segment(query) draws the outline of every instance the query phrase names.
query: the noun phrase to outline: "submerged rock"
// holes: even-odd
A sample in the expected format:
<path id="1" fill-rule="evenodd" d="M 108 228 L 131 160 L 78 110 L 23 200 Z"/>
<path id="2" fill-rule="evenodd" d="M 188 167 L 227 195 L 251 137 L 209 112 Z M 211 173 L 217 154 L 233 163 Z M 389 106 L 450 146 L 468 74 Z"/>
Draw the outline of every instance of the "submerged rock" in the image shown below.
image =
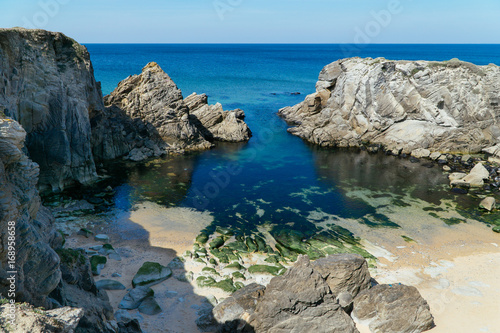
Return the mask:
<path id="1" fill-rule="evenodd" d="M 323 146 L 358 147 L 367 142 L 382 145 L 390 151 L 398 150 L 407 154 L 418 149 L 425 149 L 433 151 L 477 152 L 498 142 L 500 130 L 498 123 L 500 108 L 498 91 L 500 90 L 500 68 L 494 65 L 478 66 L 455 59 L 443 62 L 415 61 L 393 61 L 380 58 L 374 59 L 349 58 L 339 60 L 324 67 L 319 76 L 315 93 L 306 97 L 305 101 L 295 106 L 281 109 L 278 113 L 286 120 L 294 125 L 289 132 L 313 143 Z"/>

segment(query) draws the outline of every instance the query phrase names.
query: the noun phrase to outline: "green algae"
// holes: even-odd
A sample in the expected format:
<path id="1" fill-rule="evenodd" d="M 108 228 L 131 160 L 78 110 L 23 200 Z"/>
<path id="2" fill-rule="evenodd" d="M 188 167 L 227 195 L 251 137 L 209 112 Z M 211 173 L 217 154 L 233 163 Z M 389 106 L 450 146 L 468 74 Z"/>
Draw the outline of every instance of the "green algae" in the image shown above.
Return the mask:
<path id="1" fill-rule="evenodd" d="M 219 236 L 215 238 L 209 243 L 209 247 L 212 249 L 217 249 L 223 246 L 225 242 L 225 238 L 224 240 L 223 236 Z"/>
<path id="2" fill-rule="evenodd" d="M 462 223 L 466 223 L 466 221 L 467 220 L 454 217 L 450 217 L 452 218 L 442 218 L 442 221 L 448 225 L 454 225 Z"/>
<path id="3" fill-rule="evenodd" d="M 238 272 L 233 272 L 232 275 L 234 279 L 239 279 L 246 280 L 245 276 L 240 272 L 236 271 Z"/>
<path id="4" fill-rule="evenodd" d="M 230 264 L 225 267 L 224 268 L 224 269 L 228 269 L 243 270 L 246 268 L 241 265 L 241 264 L 237 262 L 234 262 Z"/>
<path id="5" fill-rule="evenodd" d="M 258 273 L 263 274 L 269 274 L 275 276 L 283 274 L 286 269 L 282 266 L 259 265 L 253 265 L 248 268 L 248 272 L 252 274 Z"/>
<path id="6" fill-rule="evenodd" d="M 416 243 L 416 241 L 409 237 L 404 235 L 401 236 L 405 242 L 409 243 L 413 242 Z"/>
<path id="7" fill-rule="evenodd" d="M 209 238 L 209 235 L 207 233 L 203 232 L 199 234 L 196 238 L 196 242 L 200 243 L 201 244 L 206 244 Z"/>

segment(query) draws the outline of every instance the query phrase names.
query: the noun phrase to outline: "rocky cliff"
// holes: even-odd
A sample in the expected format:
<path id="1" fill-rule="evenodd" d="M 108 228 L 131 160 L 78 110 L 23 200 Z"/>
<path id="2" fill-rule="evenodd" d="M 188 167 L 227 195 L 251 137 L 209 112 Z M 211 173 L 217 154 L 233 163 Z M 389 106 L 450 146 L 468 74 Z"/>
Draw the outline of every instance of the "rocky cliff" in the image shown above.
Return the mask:
<path id="1" fill-rule="evenodd" d="M 79 315 L 74 320 L 72 325 L 78 326 L 74 332 L 117 332 L 107 321 L 112 319 L 112 309 L 105 294 L 97 290 L 90 271 L 90 265 L 84 256 L 73 250 L 63 249 L 63 238 L 54 228 L 54 218 L 48 209 L 41 205 L 41 201 L 36 187 L 39 171 L 38 165 L 30 160 L 23 151 L 26 133 L 17 121 L 1 116 L 0 121 L 0 257 L 2 264 L 0 271 L 0 295 L 10 297 L 12 270 L 16 278 L 15 298 L 16 302 L 27 302 L 35 306 L 50 309 L 71 305 Z M 32 314 L 26 316 L 20 308 L 16 322 L 16 331 L 22 331 L 45 325 Z"/>
<path id="2" fill-rule="evenodd" d="M 97 177 L 95 165 L 92 154 L 90 118 L 104 110 L 100 85 L 95 81 L 89 55 L 85 47 L 62 34 L 39 30 L 16 29 L 0 29 L 0 111 L 19 122 L 27 133 L 26 145 L 30 158 L 40 166 L 40 177 L 39 184 L 41 189 L 59 190 L 75 182 L 85 184 L 93 181 Z"/>
<path id="3" fill-rule="evenodd" d="M 134 75 L 121 82 L 113 93 L 106 97 L 107 109 L 104 105 L 100 84 L 95 80 L 91 61 L 87 49 L 62 33 L 16 28 L 0 30 L 0 113 L 18 121 L 27 133 L 26 145 L 29 157 L 40 166 L 39 190 L 58 191 L 74 184 L 89 184 L 97 179 L 96 166 L 98 162 L 127 155 L 131 159 L 137 161 L 174 151 L 211 148 L 213 140 L 232 141 L 247 141 L 252 134 L 243 120 L 245 114 L 241 110 L 223 111 L 220 104 L 208 105 L 206 95 L 192 95 L 184 101 L 181 92 L 167 74 L 155 63 L 148 64 L 141 75 Z"/>
<path id="4" fill-rule="evenodd" d="M 500 141 L 500 68 L 494 65 L 478 66 L 455 59 L 443 62 L 413 61 L 392 61 L 381 58 L 373 59 L 350 58 L 337 61 L 328 65 L 321 71 L 316 87 L 316 92 L 306 97 L 305 101 L 295 106 L 281 109 L 279 113 L 285 120 L 295 125 L 289 132 L 313 143 L 323 146 L 356 147 L 366 143 L 380 144 L 392 151 L 409 153 L 418 148 L 444 152 L 477 152 Z"/>

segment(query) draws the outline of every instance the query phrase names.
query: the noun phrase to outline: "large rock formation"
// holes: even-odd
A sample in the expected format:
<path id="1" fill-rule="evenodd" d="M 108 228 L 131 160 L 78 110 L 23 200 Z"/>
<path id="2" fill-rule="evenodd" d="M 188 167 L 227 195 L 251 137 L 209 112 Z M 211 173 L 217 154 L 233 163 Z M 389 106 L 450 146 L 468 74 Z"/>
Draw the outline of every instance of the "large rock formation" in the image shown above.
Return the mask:
<path id="1" fill-rule="evenodd" d="M 140 75 L 131 76 L 120 82 L 115 90 L 104 98 L 105 104 L 117 113 L 123 112 L 133 120 L 140 120 L 144 125 L 144 129 L 160 149 L 178 148 L 193 150 L 210 148 L 212 140 L 235 142 L 246 141 L 252 136 L 249 127 L 243 122 L 244 114 L 243 110 L 224 111 L 219 103 L 215 105 L 209 105 L 205 94 L 200 95 L 192 94 L 184 100 L 181 91 L 172 80 L 160 67 L 157 63 L 152 62 L 145 66 Z"/>
<path id="2" fill-rule="evenodd" d="M 210 149 L 212 140 L 243 141 L 250 139 L 251 132 L 243 121 L 244 114 L 241 110 L 223 111 L 219 103 L 214 106 L 207 105 L 206 95 L 193 95 L 185 101 L 175 83 L 154 63 L 148 64 L 141 75 L 132 76 L 121 82 L 113 93 L 105 99 L 110 108 L 104 106 L 100 85 L 95 79 L 89 54 L 86 48 L 61 33 L 16 28 L 0 30 L 0 114 L 4 114 L 20 123 L 27 133 L 26 145 L 30 158 L 40 166 L 39 190 L 58 191 L 74 184 L 89 184 L 97 179 L 96 163 L 126 155 L 131 159 L 137 161 L 164 154 L 169 151 L 183 149 Z"/>
<path id="3" fill-rule="evenodd" d="M 432 151 L 451 152 L 477 152 L 500 141 L 500 68 L 494 65 L 478 66 L 457 60 L 442 62 L 412 61 L 390 61 L 382 58 L 372 59 L 349 58 L 337 61 L 328 65 L 321 71 L 316 87 L 316 93 L 307 96 L 305 101 L 295 106 L 281 109 L 279 113 L 284 119 L 297 126 L 289 128 L 289 132 L 313 143 L 324 146 L 356 147 L 366 143 L 381 144 L 390 150 L 409 153 L 416 149 L 428 149 Z"/>
<path id="4" fill-rule="evenodd" d="M 11 277 L 15 274 L 15 300 L 50 309 L 63 306 L 86 309 L 82 311 L 69 311 L 73 314 L 78 313 L 74 327 L 78 324 L 76 332 L 115 332 L 106 321 L 112 319 L 112 310 L 106 295 L 99 292 L 95 286 L 90 270 L 89 260 L 74 250 L 62 249 L 63 241 L 61 234 L 54 230 L 54 218 L 48 209 L 41 205 L 41 200 L 36 187 L 39 170 L 37 164 L 31 161 L 23 151 L 26 132 L 15 120 L 0 117 L 0 259 L 2 263 L 0 270 L 0 294 L 4 297 L 9 296 L 11 289 Z M 21 330 L 31 331 L 27 327 L 45 325 L 41 319 L 28 313 L 25 317 L 18 317 L 17 327 Z M 65 332 L 66 326 L 55 323 L 56 331 Z M 48 321 L 47 325 L 52 325 L 55 321 Z"/>
<path id="5" fill-rule="evenodd" d="M 2 118 L 0 122 L 0 257 L 2 264 L 0 271 L 0 294 L 8 296 L 10 271 L 17 271 L 16 277 L 17 287 L 16 296 L 17 300 L 51 308 L 51 301 L 46 297 L 57 286 L 61 278 L 61 272 L 59 266 L 59 257 L 53 249 L 61 247 L 62 243 L 61 235 L 54 231 L 53 226 L 54 219 L 45 207 L 41 206 L 41 202 L 36 186 L 39 170 L 38 166 L 29 159 L 22 151 L 26 133 L 20 125 L 14 120 Z M 15 250 L 9 248 L 9 233 L 15 231 L 16 242 L 12 245 Z M 8 252 L 14 252 L 12 257 Z"/>
<path id="6" fill-rule="evenodd" d="M 18 121 L 28 133 L 26 144 L 30 158 L 40 166 L 40 177 L 39 184 L 41 189 L 59 190 L 75 182 L 85 184 L 95 180 L 97 174 L 92 154 L 90 117 L 104 111 L 100 86 L 95 80 L 89 55 L 85 47 L 62 34 L 39 30 L 16 29 L 0 29 L 0 112 Z"/>
<path id="7" fill-rule="evenodd" d="M 433 319 L 426 302 L 415 288 L 402 285 L 380 285 L 370 288 L 370 277 L 365 260 L 360 256 L 352 254 L 343 254 L 326 257 L 311 263 L 307 256 L 300 256 L 295 265 L 282 276 L 274 277 L 267 287 L 252 284 L 240 289 L 213 309 L 214 319 L 220 324 L 217 332 L 322 332 L 351 333 L 358 332 L 354 322 L 350 316 L 354 302 L 354 319 L 368 323 L 373 332 L 415 333 L 424 331 L 433 327 Z"/>

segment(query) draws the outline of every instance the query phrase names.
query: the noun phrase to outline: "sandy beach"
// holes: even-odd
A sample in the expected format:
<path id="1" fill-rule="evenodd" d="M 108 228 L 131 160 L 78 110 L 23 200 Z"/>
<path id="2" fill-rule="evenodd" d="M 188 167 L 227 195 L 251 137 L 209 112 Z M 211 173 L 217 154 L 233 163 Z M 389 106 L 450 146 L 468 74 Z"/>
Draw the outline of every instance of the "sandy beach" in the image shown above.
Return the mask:
<path id="1" fill-rule="evenodd" d="M 428 217 L 419 219 L 418 212 L 398 211 L 397 218 L 403 229 L 372 228 L 350 221 L 336 221 L 348 227 L 356 235 L 363 239 L 363 244 L 368 251 L 378 258 L 377 268 L 371 269 L 372 277 L 380 283 L 401 283 L 417 287 L 430 306 L 437 326 L 431 332 L 497 332 L 500 322 L 500 235 L 493 233 L 489 227 L 476 221 L 449 226 L 443 223 L 439 223 Z M 121 261 L 109 260 L 102 272 L 96 279 L 116 279 L 131 289 L 131 280 L 144 261 L 153 261 L 166 265 L 173 259 L 192 247 L 194 239 L 202 229 L 212 221 L 210 214 L 182 208 L 164 208 L 148 202 L 139 204 L 133 211 L 118 213 L 117 220 L 100 230 L 110 236 L 110 242 L 121 256 Z M 139 318 L 145 332 L 194 332 L 198 330 L 195 321 L 199 316 L 199 311 L 210 307 L 208 299 L 221 299 L 229 295 L 217 289 L 198 288 L 194 282 L 188 283 L 172 278 L 153 287 L 157 301 L 164 311 L 156 316 L 141 315 L 137 310 L 130 311 L 131 315 Z M 81 235 L 68 238 L 68 246 L 85 248 L 98 243 Z M 127 290 L 107 291 L 115 311 Z M 179 271 L 199 273 L 204 265 L 188 260 Z M 359 324 L 359 329 L 362 333 L 370 331 Z M 411 238 L 410 242 L 403 240 L 401 233 Z M 414 223 L 416 217 L 420 223 Z"/>

